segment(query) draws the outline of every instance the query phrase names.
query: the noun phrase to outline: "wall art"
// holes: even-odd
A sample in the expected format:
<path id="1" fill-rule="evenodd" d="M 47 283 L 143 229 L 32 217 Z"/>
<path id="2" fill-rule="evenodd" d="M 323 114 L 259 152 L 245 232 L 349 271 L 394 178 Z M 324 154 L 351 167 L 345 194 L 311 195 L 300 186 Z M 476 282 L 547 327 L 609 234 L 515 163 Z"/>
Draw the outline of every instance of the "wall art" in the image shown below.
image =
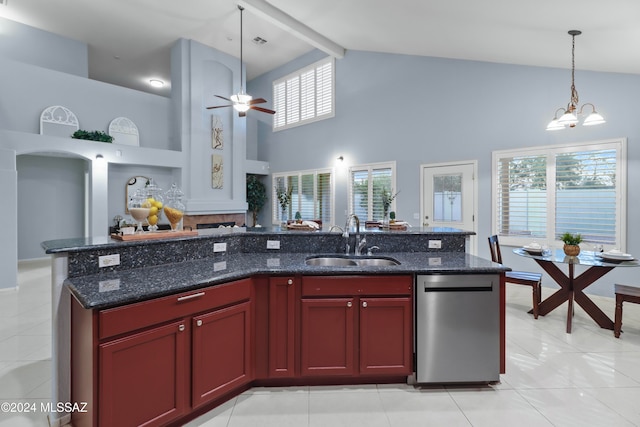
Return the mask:
<path id="1" fill-rule="evenodd" d="M 224 146 L 224 142 L 223 127 L 222 121 L 220 117 L 216 115 L 212 115 L 212 121 L 211 125 L 212 133 L 212 148 L 222 150 Z"/>
<path id="2" fill-rule="evenodd" d="M 223 156 L 216 154 L 212 154 L 212 188 L 217 189 L 223 189 Z"/>

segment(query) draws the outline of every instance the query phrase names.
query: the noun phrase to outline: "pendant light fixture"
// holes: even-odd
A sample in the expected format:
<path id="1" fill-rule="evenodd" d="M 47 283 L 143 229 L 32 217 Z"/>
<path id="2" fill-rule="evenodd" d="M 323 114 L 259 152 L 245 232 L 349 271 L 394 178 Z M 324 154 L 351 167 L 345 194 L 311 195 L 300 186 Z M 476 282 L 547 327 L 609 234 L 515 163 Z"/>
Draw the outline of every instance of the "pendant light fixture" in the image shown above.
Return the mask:
<path id="1" fill-rule="evenodd" d="M 240 112 L 245 113 L 250 107 L 250 101 L 252 100 L 252 96 L 244 93 L 243 82 L 242 76 L 240 79 L 240 92 L 237 94 L 231 95 L 230 98 L 233 103 L 234 109 Z M 244 8 L 238 4 L 238 8 L 240 11 L 240 72 L 242 75 L 243 65 L 243 14 Z"/>
<path id="2" fill-rule="evenodd" d="M 567 33 L 572 36 L 572 62 L 571 85 L 571 94 L 570 101 L 566 108 L 562 107 L 557 109 L 552 120 L 548 125 L 546 130 L 556 130 L 563 129 L 567 127 L 575 127 L 579 120 L 578 116 L 582 116 L 585 107 L 590 107 L 592 111 L 583 121 L 583 126 L 588 126 L 602 124 L 606 122 L 602 116 L 597 112 L 594 105 L 590 103 L 585 103 L 578 109 L 579 99 L 574 80 L 575 74 L 575 36 L 580 35 L 582 32 L 578 30 L 571 30 Z M 562 114 L 559 118 L 558 116 L 562 111 Z"/>

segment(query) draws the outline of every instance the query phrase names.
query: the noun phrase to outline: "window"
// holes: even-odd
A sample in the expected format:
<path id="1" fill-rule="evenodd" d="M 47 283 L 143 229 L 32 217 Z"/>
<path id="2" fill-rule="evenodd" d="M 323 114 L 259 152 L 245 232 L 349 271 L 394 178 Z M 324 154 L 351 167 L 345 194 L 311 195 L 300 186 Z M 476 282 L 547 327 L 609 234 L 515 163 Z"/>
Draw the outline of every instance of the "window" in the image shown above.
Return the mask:
<path id="1" fill-rule="evenodd" d="M 329 57 L 277 80 L 273 82 L 273 94 L 275 114 L 273 120 L 273 131 L 281 130 L 334 116 L 334 59 Z"/>
<path id="2" fill-rule="evenodd" d="M 626 245 L 626 139 L 588 143 L 573 144 L 526 149 L 493 152 L 493 233 L 498 234 L 505 244 L 521 245 L 536 239 L 553 244 L 563 232 L 580 233 L 586 243 L 624 249 Z"/>
<path id="3" fill-rule="evenodd" d="M 276 224 L 281 222 L 285 219 L 293 219 L 296 212 L 300 212 L 302 219 L 307 220 L 320 219 L 323 224 L 334 224 L 334 190 L 331 169 L 325 170 L 290 172 L 273 174 L 272 205 L 272 222 Z M 283 214 L 277 195 L 277 189 L 286 191 L 291 189 L 291 202 Z"/>
<path id="4" fill-rule="evenodd" d="M 374 221 L 383 219 L 383 211 L 382 192 L 386 191 L 396 195 L 395 182 L 395 162 L 390 162 L 356 166 L 351 167 L 349 173 L 350 178 L 349 189 L 349 212 L 355 214 L 362 220 L 367 220 Z M 395 200 L 393 200 L 389 211 L 395 211 Z"/>

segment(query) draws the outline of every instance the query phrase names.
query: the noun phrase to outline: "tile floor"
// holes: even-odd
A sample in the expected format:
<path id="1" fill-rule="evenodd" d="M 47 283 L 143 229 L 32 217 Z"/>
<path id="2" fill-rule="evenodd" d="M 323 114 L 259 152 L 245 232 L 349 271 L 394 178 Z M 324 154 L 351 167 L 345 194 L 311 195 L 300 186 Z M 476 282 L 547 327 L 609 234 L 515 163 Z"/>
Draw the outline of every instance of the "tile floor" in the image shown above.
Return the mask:
<path id="1" fill-rule="evenodd" d="M 640 426 L 640 305 L 625 304 L 625 333 L 617 340 L 610 331 L 601 329 L 577 307 L 575 313 L 573 334 L 564 333 L 565 310 L 560 309 L 536 320 L 526 313 L 530 306 L 530 288 L 509 285 L 507 289 L 507 373 L 501 377 L 501 383 L 493 386 L 416 388 L 404 385 L 337 387 L 256 388 L 240 395 L 192 422 L 188 426 L 266 427 L 413 426 L 593 426 Z M 45 261 L 21 263 L 19 270 L 19 290 L 0 291 L 0 403 L 11 402 L 34 403 L 47 402 L 50 395 L 50 264 Z M 0 427 L 47 426 L 46 416 L 41 413 L 4 413 L 0 411 Z M 605 312 L 613 318 L 614 304 L 612 298 L 592 297 Z M 545 296 L 554 290 L 546 288 Z"/>

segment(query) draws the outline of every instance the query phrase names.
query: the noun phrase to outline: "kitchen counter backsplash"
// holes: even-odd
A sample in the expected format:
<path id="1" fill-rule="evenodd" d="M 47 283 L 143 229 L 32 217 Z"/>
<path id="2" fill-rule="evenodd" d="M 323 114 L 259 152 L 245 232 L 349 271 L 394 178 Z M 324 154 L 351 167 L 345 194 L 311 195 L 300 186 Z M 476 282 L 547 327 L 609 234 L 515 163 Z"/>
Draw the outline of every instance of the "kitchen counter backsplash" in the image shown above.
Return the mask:
<path id="1" fill-rule="evenodd" d="M 338 232 L 297 232 L 293 231 L 275 232 L 240 231 L 213 233 L 209 232 L 195 237 L 185 237 L 162 240 L 132 241 L 118 241 L 107 238 L 86 238 L 43 241 L 42 246 L 48 254 L 66 253 L 68 257 L 68 277 L 74 277 L 154 266 L 210 258 L 214 261 L 227 255 L 259 253 L 314 253 L 321 254 L 345 252 L 346 239 Z M 360 233 L 361 237 L 366 237 L 366 247 L 379 246 L 379 252 L 390 253 L 407 252 L 411 253 L 436 252 L 465 252 L 466 237 L 475 233 L 454 229 L 426 229 L 409 233 L 399 232 Z M 99 268 L 99 256 L 120 254 L 120 265 Z M 226 243 L 226 252 L 214 252 L 214 243 Z M 429 248 L 429 240 L 441 240 L 441 249 Z M 267 241 L 278 241 L 281 249 L 267 249 Z M 349 242 L 352 254 L 355 246 L 355 233 L 350 233 Z"/>

